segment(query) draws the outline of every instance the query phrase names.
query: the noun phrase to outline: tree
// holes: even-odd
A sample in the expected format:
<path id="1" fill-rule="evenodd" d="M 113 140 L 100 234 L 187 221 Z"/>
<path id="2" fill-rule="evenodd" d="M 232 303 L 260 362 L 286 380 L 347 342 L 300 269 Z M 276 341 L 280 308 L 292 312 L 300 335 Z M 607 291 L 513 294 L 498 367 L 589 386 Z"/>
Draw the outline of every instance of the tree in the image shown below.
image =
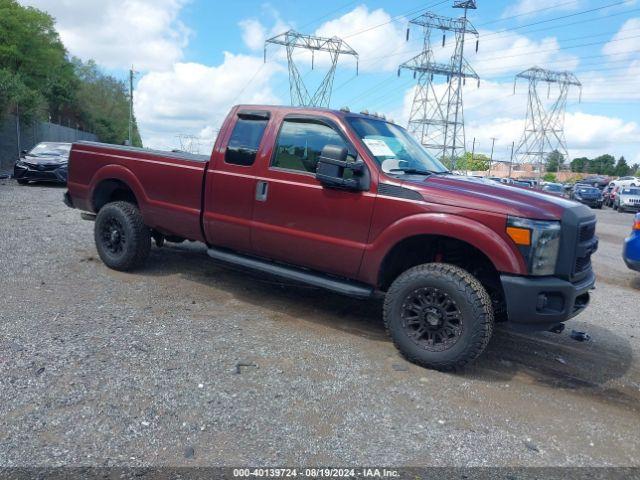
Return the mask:
<path id="1" fill-rule="evenodd" d="M 615 166 L 614 174 L 617 176 L 621 177 L 623 176 L 627 176 L 631 173 L 631 169 L 628 165 L 624 156 L 621 156 Z"/>
<path id="2" fill-rule="evenodd" d="M 80 85 L 77 95 L 78 102 L 81 106 L 80 117 L 87 127 L 96 134 L 103 142 L 121 144 L 128 138 L 129 107 L 127 86 L 122 81 L 101 72 L 93 60 L 83 63 L 80 59 L 74 58 L 73 62 L 76 74 L 80 81 Z M 141 140 L 134 117 L 134 125 L 132 142 L 134 146 L 142 146 Z"/>
<path id="3" fill-rule="evenodd" d="M 486 154 L 473 154 L 470 152 L 466 152 L 457 158 L 455 164 L 455 170 L 478 171 L 485 171 L 489 169 L 490 159 Z M 450 169 L 454 169 L 453 163 L 449 157 L 445 157 L 443 160 L 443 164 Z"/>
<path id="4" fill-rule="evenodd" d="M 0 0 L 0 69 L 2 70 L 3 86 L 0 92 L 0 104 L 3 108 L 2 114 L 17 103 L 23 115 L 41 117 L 47 109 L 52 116 L 61 113 L 63 107 L 73 104 L 75 91 L 78 85 L 72 66 L 67 59 L 67 53 L 54 26 L 54 20 L 50 15 L 32 7 L 23 7 L 14 0 Z"/>
<path id="5" fill-rule="evenodd" d="M 556 174 L 548 172 L 543 176 L 543 180 L 547 182 L 556 182 L 557 180 Z"/>
<path id="6" fill-rule="evenodd" d="M 589 170 L 590 173 L 598 174 L 613 175 L 615 168 L 615 157 L 609 154 L 605 154 L 591 160 Z"/>
<path id="7" fill-rule="evenodd" d="M 579 157 L 571 161 L 570 166 L 571 171 L 577 173 L 582 173 L 588 170 L 589 165 L 590 161 L 588 158 L 584 157 Z"/>
<path id="8" fill-rule="evenodd" d="M 557 150 L 555 150 L 549 154 L 546 159 L 546 168 L 547 172 L 558 172 L 564 163 L 564 156 Z"/>

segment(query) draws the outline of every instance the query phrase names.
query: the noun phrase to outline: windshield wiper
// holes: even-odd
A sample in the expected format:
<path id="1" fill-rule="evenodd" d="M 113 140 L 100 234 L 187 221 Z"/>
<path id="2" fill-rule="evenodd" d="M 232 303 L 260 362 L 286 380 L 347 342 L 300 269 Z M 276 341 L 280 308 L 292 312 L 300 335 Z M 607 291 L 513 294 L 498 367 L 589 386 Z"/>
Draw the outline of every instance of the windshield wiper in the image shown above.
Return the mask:
<path id="1" fill-rule="evenodd" d="M 412 168 L 395 168 L 389 170 L 390 173 L 395 172 L 403 172 L 407 174 L 429 175 L 433 175 L 433 174 L 437 175 L 450 173 L 446 171 L 442 172 L 443 171 L 424 170 Z"/>

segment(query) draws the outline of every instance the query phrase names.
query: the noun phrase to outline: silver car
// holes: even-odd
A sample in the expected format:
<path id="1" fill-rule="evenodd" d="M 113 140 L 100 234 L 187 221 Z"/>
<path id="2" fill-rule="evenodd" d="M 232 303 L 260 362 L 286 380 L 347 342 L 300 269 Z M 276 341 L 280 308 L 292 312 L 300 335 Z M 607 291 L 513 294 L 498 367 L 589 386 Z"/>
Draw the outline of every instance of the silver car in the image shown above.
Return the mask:
<path id="1" fill-rule="evenodd" d="M 618 210 L 620 212 L 628 211 L 632 211 L 636 212 L 640 211 L 640 187 L 623 187 L 618 191 L 613 208 Z"/>

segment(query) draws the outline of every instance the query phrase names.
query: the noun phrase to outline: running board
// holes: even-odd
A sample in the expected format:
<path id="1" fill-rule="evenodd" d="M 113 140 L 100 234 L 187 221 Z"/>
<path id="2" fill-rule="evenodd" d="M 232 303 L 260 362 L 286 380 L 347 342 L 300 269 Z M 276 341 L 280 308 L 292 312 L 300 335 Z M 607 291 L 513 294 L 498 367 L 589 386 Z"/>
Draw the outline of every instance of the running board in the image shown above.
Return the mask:
<path id="1" fill-rule="evenodd" d="M 354 297 L 363 298 L 371 298 L 374 294 L 374 289 L 363 284 L 349 281 L 336 279 L 325 275 L 291 267 L 270 263 L 270 262 L 215 248 L 209 248 L 207 252 L 209 256 L 216 260 L 267 273 L 279 277 L 326 289 L 342 294 Z"/>

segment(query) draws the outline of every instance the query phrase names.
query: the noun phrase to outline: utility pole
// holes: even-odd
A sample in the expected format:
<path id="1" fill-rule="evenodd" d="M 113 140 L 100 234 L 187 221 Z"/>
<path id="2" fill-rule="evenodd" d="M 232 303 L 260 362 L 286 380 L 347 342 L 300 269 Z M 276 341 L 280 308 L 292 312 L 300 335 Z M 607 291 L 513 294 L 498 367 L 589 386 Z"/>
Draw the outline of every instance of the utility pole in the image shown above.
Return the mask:
<path id="1" fill-rule="evenodd" d="M 417 83 L 409 119 L 408 129 L 432 154 L 445 160 L 450 155 L 453 171 L 458 156 L 465 151 L 464 119 L 462 97 L 462 88 L 468 78 L 474 79 L 479 83 L 479 76 L 464 58 L 464 40 L 466 34 L 471 34 L 478 38 L 479 34 L 467 18 L 467 9 L 476 9 L 476 0 L 455 0 L 453 8 L 464 8 L 465 12 L 463 17 L 457 18 L 446 17 L 427 12 L 413 19 L 408 23 L 423 27 L 423 48 L 422 53 L 399 65 L 398 76 L 403 69 L 412 71 Z M 440 30 L 443 34 L 442 47 L 445 42 L 445 35 L 447 31 L 454 33 L 456 42 L 454 52 L 448 63 L 439 63 L 434 60 L 434 54 L 431 42 L 431 34 L 433 30 Z M 435 76 L 445 77 L 447 81 L 445 94 L 436 93 Z M 407 41 L 409 38 L 409 29 L 407 29 Z M 476 40 L 476 52 L 478 47 Z"/>
<path id="2" fill-rule="evenodd" d="M 512 142 L 512 143 L 510 159 L 509 166 L 509 171 L 508 178 L 511 178 L 513 162 L 514 155 L 515 141 Z"/>
<path id="3" fill-rule="evenodd" d="M 129 72 L 129 86 L 130 90 L 129 101 L 129 110 L 128 141 L 128 145 L 132 147 L 133 131 L 133 83 L 135 74 L 137 73 L 132 66 Z"/>
<path id="4" fill-rule="evenodd" d="M 475 149 L 476 139 L 474 136 L 473 140 L 472 153 L 471 160 L 472 166 L 475 158 Z M 466 174 L 468 175 L 469 168 L 468 167 L 468 161 L 466 167 Z"/>
<path id="5" fill-rule="evenodd" d="M 491 175 L 492 163 L 493 159 L 495 143 L 496 139 L 495 137 L 492 137 L 492 144 L 490 158 L 488 174 L 489 178 Z"/>

